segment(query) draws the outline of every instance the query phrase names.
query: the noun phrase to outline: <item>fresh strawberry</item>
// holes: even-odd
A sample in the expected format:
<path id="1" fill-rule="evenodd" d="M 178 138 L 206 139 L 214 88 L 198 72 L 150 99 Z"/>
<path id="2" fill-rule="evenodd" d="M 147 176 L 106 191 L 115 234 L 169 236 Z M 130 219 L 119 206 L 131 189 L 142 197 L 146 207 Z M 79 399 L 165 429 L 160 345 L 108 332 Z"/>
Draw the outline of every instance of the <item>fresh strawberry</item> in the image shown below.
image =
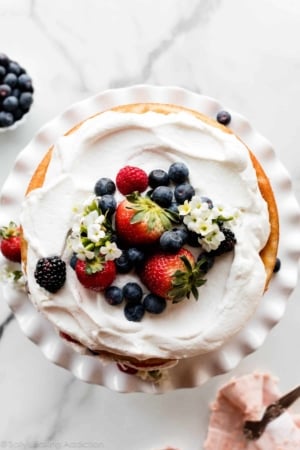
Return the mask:
<path id="1" fill-rule="evenodd" d="M 148 289 L 153 293 L 159 296 L 176 303 L 182 300 L 186 297 L 189 298 L 191 292 L 196 300 L 198 297 L 198 287 L 205 283 L 201 269 L 202 261 L 196 263 L 194 258 L 190 251 L 184 248 L 182 248 L 175 254 L 161 252 L 151 255 L 146 262 L 141 272 L 141 279 Z"/>
<path id="2" fill-rule="evenodd" d="M 114 261 L 107 261 L 100 267 L 98 271 L 92 271 L 89 267 L 86 261 L 78 260 L 75 267 L 75 271 L 78 279 L 85 288 L 93 290 L 98 292 L 103 290 L 109 286 L 114 280 L 116 276 L 116 267 Z"/>
<path id="3" fill-rule="evenodd" d="M 141 192 L 145 191 L 148 185 L 148 177 L 145 171 L 138 167 L 132 166 L 126 166 L 120 169 L 116 177 L 116 183 L 117 187 L 122 194 L 126 195 L 130 194 L 135 191 Z"/>
<path id="4" fill-rule="evenodd" d="M 21 246 L 20 229 L 14 222 L 10 222 L 8 226 L 0 228 L 1 244 L 1 251 L 4 256 L 8 259 L 14 262 L 21 262 Z"/>
<path id="5" fill-rule="evenodd" d="M 142 197 L 136 192 L 129 196 L 117 206 L 115 217 L 115 223 L 117 234 L 120 239 L 128 244 L 135 245 L 144 245 L 154 243 L 159 239 L 163 232 L 171 228 L 174 217 L 171 212 L 168 211 L 159 206 L 148 197 Z"/>

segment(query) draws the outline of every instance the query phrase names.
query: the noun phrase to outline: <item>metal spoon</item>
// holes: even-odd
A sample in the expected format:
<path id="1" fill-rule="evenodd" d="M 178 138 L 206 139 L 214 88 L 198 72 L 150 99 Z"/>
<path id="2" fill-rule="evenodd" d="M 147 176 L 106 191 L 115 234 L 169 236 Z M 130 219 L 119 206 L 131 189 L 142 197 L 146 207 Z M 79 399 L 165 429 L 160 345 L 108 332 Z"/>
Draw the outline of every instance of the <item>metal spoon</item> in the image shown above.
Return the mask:
<path id="1" fill-rule="evenodd" d="M 245 436 L 248 440 L 256 440 L 261 436 L 269 422 L 280 416 L 287 408 L 299 398 L 300 394 L 300 385 L 294 389 L 271 404 L 267 407 L 263 415 L 261 420 L 255 421 L 251 421 L 249 420 L 244 422 L 243 432 Z"/>

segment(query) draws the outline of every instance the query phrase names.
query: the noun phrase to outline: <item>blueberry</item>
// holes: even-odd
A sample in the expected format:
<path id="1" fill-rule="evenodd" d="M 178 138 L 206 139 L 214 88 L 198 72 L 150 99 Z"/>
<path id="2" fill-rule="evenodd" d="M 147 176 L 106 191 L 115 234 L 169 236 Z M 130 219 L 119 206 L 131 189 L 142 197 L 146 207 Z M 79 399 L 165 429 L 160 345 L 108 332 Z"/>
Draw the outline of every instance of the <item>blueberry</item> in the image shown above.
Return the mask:
<path id="1" fill-rule="evenodd" d="M 188 184 L 189 183 L 183 183 L 185 184 L 180 184 L 176 186 L 174 193 L 176 201 L 180 204 L 182 204 L 186 201 L 184 200 L 191 200 L 191 198 L 195 195 L 195 191 L 192 185 Z"/>
<path id="2" fill-rule="evenodd" d="M 19 98 L 21 94 L 21 91 L 17 88 L 13 88 L 11 92 L 11 95 L 17 98 Z"/>
<path id="3" fill-rule="evenodd" d="M 143 304 L 146 311 L 153 314 L 159 314 L 161 313 L 165 310 L 167 303 L 165 299 L 154 294 L 151 293 L 146 295 L 143 301 Z"/>
<path id="4" fill-rule="evenodd" d="M 8 73 L 5 77 L 4 76 L 3 83 L 8 85 L 12 88 L 14 88 L 17 84 L 18 80 L 17 76 L 13 73 Z"/>
<path id="5" fill-rule="evenodd" d="M 219 112 L 218 113 L 216 117 L 216 118 L 218 122 L 224 125 L 228 125 L 229 124 L 231 120 L 231 116 L 229 112 L 224 110 L 223 110 Z"/>
<path id="6" fill-rule="evenodd" d="M 78 259 L 75 253 L 74 253 L 71 258 L 69 263 L 72 269 L 75 270 L 75 267 Z"/>
<path id="7" fill-rule="evenodd" d="M 23 70 L 20 65 L 16 62 L 12 61 L 10 61 L 8 65 L 8 71 L 16 75 L 20 75 L 21 74 Z"/>
<path id="8" fill-rule="evenodd" d="M 186 227 L 182 227 L 184 228 L 173 228 L 172 231 L 180 235 L 183 242 L 183 245 L 187 243 L 188 239 L 188 235 L 189 233 Z"/>
<path id="9" fill-rule="evenodd" d="M 16 108 L 13 112 L 13 114 L 15 121 L 19 120 L 23 117 L 24 113 L 24 111 L 20 108 Z"/>
<path id="10" fill-rule="evenodd" d="M 182 183 L 186 181 L 188 179 L 189 171 L 187 167 L 184 163 L 176 162 L 172 164 L 171 165 L 168 172 L 169 178 L 176 184 Z"/>
<path id="11" fill-rule="evenodd" d="M 202 202 L 206 202 L 208 205 L 209 209 L 212 209 L 213 208 L 213 204 L 212 200 L 208 197 L 204 196 L 201 196 L 201 200 Z"/>
<path id="12" fill-rule="evenodd" d="M 0 98 L 4 98 L 10 95 L 11 93 L 11 88 L 10 86 L 5 84 L 1 84 L 0 87 Z"/>
<path id="13" fill-rule="evenodd" d="M 107 213 L 108 216 L 110 216 L 115 212 L 117 204 L 115 199 L 113 195 L 108 194 L 104 194 L 99 200 L 98 204 L 103 214 Z"/>
<path id="14" fill-rule="evenodd" d="M 176 202 L 172 202 L 170 206 L 168 207 L 168 211 L 172 212 L 173 213 L 178 215 L 179 213 L 178 207 L 178 203 Z"/>
<path id="15" fill-rule="evenodd" d="M 128 248 L 126 252 L 129 259 L 133 264 L 133 265 L 137 265 L 141 264 L 144 260 L 145 259 L 145 255 L 144 251 L 138 248 L 132 247 L 130 248 Z"/>
<path id="16" fill-rule="evenodd" d="M 4 67 L 7 67 L 10 61 L 10 60 L 6 54 L 2 53 L 0 53 L 0 65 Z"/>
<path id="17" fill-rule="evenodd" d="M 141 321 L 144 315 L 145 311 L 143 304 L 139 303 L 132 302 L 128 302 L 125 306 L 124 311 L 125 317 L 126 317 L 128 321 L 132 321 L 137 322 Z"/>
<path id="18" fill-rule="evenodd" d="M 205 273 L 207 273 L 213 266 L 215 261 L 215 257 L 212 253 L 208 252 L 204 252 L 200 254 L 197 259 L 198 262 L 201 261 L 201 271 Z"/>
<path id="19" fill-rule="evenodd" d="M 128 282 L 123 286 L 123 290 L 122 290 L 124 298 L 128 301 L 131 302 L 137 303 L 141 301 L 143 294 L 143 293 L 142 289 L 140 285 L 134 282 Z"/>
<path id="20" fill-rule="evenodd" d="M 127 273 L 131 271 L 133 267 L 133 263 L 130 260 L 128 256 L 126 251 L 123 251 L 122 255 L 118 258 L 115 259 L 115 263 L 118 273 L 123 273 L 121 274 Z"/>
<path id="21" fill-rule="evenodd" d="M 151 171 L 148 178 L 148 182 L 150 187 L 155 188 L 159 186 L 168 186 L 169 184 L 169 178 L 168 173 L 161 169 L 156 169 Z"/>
<path id="22" fill-rule="evenodd" d="M 166 186 L 159 186 L 154 189 L 154 190 L 151 196 L 151 199 L 156 203 L 162 207 L 166 208 L 170 206 L 172 202 L 173 194 L 173 192 L 171 188 Z"/>
<path id="23" fill-rule="evenodd" d="M 97 196 L 101 196 L 107 194 L 114 194 L 116 189 L 115 183 L 109 178 L 102 178 L 98 180 L 95 186 L 94 191 Z"/>
<path id="24" fill-rule="evenodd" d="M 4 75 L 5 77 L 6 71 L 5 67 L 4 67 L 0 65 L 0 78 L 3 79 Z"/>
<path id="25" fill-rule="evenodd" d="M 7 96 L 3 101 L 2 105 L 4 110 L 11 112 L 12 112 L 17 109 L 18 105 L 18 100 L 16 97 L 12 96 Z"/>
<path id="26" fill-rule="evenodd" d="M 18 78 L 18 87 L 24 91 L 32 92 L 33 90 L 31 77 L 27 74 L 26 73 L 22 73 Z"/>
<path id="27" fill-rule="evenodd" d="M 27 92 L 23 92 L 20 96 L 19 103 L 21 108 L 25 110 L 29 110 L 30 107 L 33 101 L 33 97 L 31 93 Z"/>
<path id="28" fill-rule="evenodd" d="M 187 244 L 191 246 L 192 247 L 200 247 L 201 245 L 198 240 L 199 236 L 198 234 L 194 232 L 189 230 L 188 233 L 188 235 Z"/>
<path id="29" fill-rule="evenodd" d="M 166 231 L 161 235 L 159 243 L 162 250 L 167 252 L 176 253 L 183 245 L 183 240 L 181 234 L 176 231 Z"/>
<path id="30" fill-rule="evenodd" d="M 0 111 L 0 127 L 7 127 L 11 126 L 14 122 L 14 117 L 12 114 L 12 113 L 4 111 Z"/>
<path id="31" fill-rule="evenodd" d="M 276 273 L 280 270 L 281 266 L 281 260 L 278 258 L 276 258 L 275 266 L 274 267 L 273 272 Z"/>
<path id="32" fill-rule="evenodd" d="M 123 299 L 122 289 L 116 286 L 110 286 L 105 290 L 104 297 L 105 295 L 105 300 L 111 305 L 118 305 L 122 303 Z"/>

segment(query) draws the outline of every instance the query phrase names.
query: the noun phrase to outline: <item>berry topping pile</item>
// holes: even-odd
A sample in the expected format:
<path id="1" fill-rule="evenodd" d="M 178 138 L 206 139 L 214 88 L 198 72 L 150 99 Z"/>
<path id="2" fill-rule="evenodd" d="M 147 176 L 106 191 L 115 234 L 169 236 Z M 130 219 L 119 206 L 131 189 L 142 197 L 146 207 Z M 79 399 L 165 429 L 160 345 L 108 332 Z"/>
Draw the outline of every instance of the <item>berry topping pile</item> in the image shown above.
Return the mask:
<path id="1" fill-rule="evenodd" d="M 0 128 L 6 128 L 12 126 L 15 122 L 20 120 L 29 110 L 33 102 L 33 89 L 31 77 L 26 73 L 25 69 L 16 62 L 11 60 L 7 55 L 0 53 Z"/>
<path id="2" fill-rule="evenodd" d="M 199 288 L 206 282 L 205 275 L 213 266 L 217 256 L 233 250 L 236 240 L 232 227 L 238 219 L 237 211 L 227 208 L 212 201 L 209 197 L 198 195 L 189 178 L 189 169 L 183 162 L 175 162 L 166 169 L 155 169 L 148 174 L 139 167 L 125 166 L 118 171 L 115 180 L 105 177 L 99 179 L 94 186 L 94 193 L 84 204 L 74 208 L 74 221 L 68 237 L 69 263 L 75 273 L 80 284 L 85 288 L 98 292 L 102 291 L 104 299 L 110 306 L 122 308 L 126 319 L 133 322 L 140 322 L 147 313 L 153 316 L 163 313 L 169 303 L 177 303 L 192 296 L 197 300 L 199 296 Z M 65 276 L 65 267 L 59 266 L 58 262 L 65 264 L 56 257 L 39 260 L 36 271 L 36 279 L 39 285 L 51 292 L 55 292 L 63 285 Z M 55 266 L 49 263 L 54 260 L 58 263 Z M 61 277 L 58 276 L 58 266 L 61 271 Z"/>

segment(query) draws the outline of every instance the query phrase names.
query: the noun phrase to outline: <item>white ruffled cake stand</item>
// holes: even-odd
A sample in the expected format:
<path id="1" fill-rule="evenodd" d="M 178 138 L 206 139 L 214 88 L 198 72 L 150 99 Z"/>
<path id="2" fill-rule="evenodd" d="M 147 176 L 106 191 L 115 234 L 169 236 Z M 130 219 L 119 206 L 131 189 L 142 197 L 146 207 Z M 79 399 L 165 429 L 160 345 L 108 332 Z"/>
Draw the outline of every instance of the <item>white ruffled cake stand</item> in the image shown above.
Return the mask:
<path id="1" fill-rule="evenodd" d="M 5 225 L 13 219 L 18 224 L 21 205 L 27 185 L 36 166 L 50 146 L 64 133 L 78 123 L 94 114 L 121 104 L 149 102 L 170 103 L 197 110 L 214 119 L 218 112 L 225 109 L 231 114 L 230 128 L 244 141 L 258 158 L 270 178 L 277 202 L 280 220 L 280 239 L 278 256 L 282 262 L 280 271 L 274 275 L 269 288 L 260 303 L 255 314 L 243 329 L 218 349 L 207 354 L 180 361 L 177 366 L 170 369 L 167 376 L 158 383 L 145 381 L 139 377 L 121 372 L 115 363 L 103 362 L 96 357 L 84 355 L 77 352 L 58 336 L 52 325 L 35 309 L 25 293 L 6 283 L 1 284 L 3 296 L 14 313 L 21 329 L 41 350 L 50 361 L 72 372 L 74 376 L 86 382 L 105 386 L 115 391 L 128 392 L 161 393 L 180 388 L 189 388 L 199 386 L 212 377 L 232 370 L 247 355 L 262 345 L 268 333 L 284 314 L 288 298 L 296 286 L 298 277 L 298 263 L 300 256 L 300 211 L 292 189 L 291 181 L 288 173 L 277 157 L 270 143 L 254 129 L 244 117 L 220 104 L 214 99 L 175 87 L 161 87 L 145 85 L 140 85 L 127 88 L 108 90 L 73 105 L 62 114 L 44 126 L 20 154 L 3 187 L 0 199 L 1 225 Z M 4 258 L 1 257 L 0 264 L 4 264 Z"/>

